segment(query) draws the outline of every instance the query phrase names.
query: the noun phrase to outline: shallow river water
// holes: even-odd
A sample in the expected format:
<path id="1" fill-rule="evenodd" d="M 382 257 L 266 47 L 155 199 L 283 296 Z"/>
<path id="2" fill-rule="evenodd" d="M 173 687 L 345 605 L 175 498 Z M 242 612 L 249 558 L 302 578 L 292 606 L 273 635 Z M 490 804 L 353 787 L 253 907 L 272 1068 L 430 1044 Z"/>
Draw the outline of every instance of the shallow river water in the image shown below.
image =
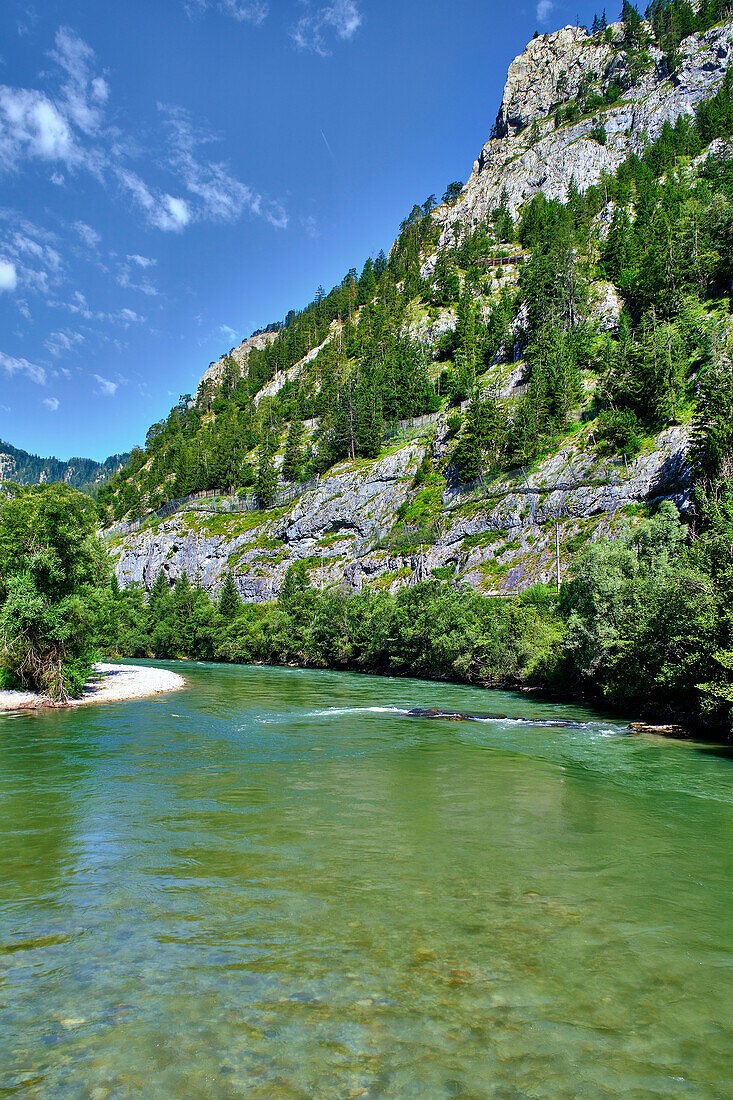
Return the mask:
<path id="1" fill-rule="evenodd" d="M 623 724 L 588 710 L 459 686 L 311 671 L 174 664 L 190 681 L 185 692 L 41 716 L 0 717 L 0 1097 L 183 1100 L 194 1098 L 497 1098 L 733 1096 L 733 761 L 724 749 L 623 735 Z M 508 719 L 469 723 L 404 717 L 412 705 L 507 713 Z M 540 724 L 567 717 L 572 727 Z"/>

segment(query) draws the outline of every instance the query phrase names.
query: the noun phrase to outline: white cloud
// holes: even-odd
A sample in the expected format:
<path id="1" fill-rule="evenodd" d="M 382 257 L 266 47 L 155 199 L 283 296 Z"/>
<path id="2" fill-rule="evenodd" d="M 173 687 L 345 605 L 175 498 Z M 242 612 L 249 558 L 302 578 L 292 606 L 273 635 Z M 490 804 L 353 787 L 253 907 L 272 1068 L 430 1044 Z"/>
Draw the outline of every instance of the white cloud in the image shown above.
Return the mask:
<path id="1" fill-rule="evenodd" d="M 361 25 L 362 17 L 355 0 L 334 0 L 334 2 L 323 10 L 324 22 L 332 26 L 339 38 L 346 40 L 351 39 Z"/>
<path id="2" fill-rule="evenodd" d="M 68 122 L 55 106 L 43 93 L 30 89 L 13 88 L 0 85 L 0 154 L 7 168 L 13 168 L 24 153 L 32 157 L 49 160 L 60 160 L 70 166 L 79 162 L 82 157 Z"/>
<path id="3" fill-rule="evenodd" d="M 55 246 L 58 242 L 55 234 L 38 227 L 26 219 L 19 217 L 13 210 L 0 209 L 0 222 L 10 223 L 8 229 L 3 229 L 2 260 L 14 268 L 16 285 L 39 293 L 48 294 L 52 285 L 58 283 L 62 275 L 63 263 L 60 253 Z M 0 276 L 0 290 L 3 281 Z M 6 270 L 6 278 L 11 278 Z"/>
<path id="4" fill-rule="evenodd" d="M 125 168 L 117 168 L 117 178 L 129 192 L 145 213 L 150 224 L 164 231 L 180 231 L 191 221 L 191 212 L 185 200 L 166 194 L 155 194 L 137 174 Z"/>
<path id="5" fill-rule="evenodd" d="M 269 4 L 264 0 L 219 0 L 219 3 L 215 3 L 211 0 L 185 0 L 184 6 L 189 16 L 202 12 L 211 7 L 216 7 L 222 12 L 241 22 L 249 22 L 259 26 L 266 18 L 269 13 Z"/>
<path id="6" fill-rule="evenodd" d="M 84 340 L 84 336 L 78 332 L 67 329 L 51 332 L 44 342 L 44 345 L 53 356 L 57 357 L 72 350 L 76 345 L 81 344 Z"/>
<path id="7" fill-rule="evenodd" d="M 113 180 L 132 197 L 150 225 L 165 232 L 180 232 L 196 220 L 234 222 L 245 210 L 264 218 L 277 228 L 285 228 L 289 218 L 281 203 L 265 199 L 250 186 L 237 179 L 226 162 L 200 158 L 197 147 L 218 138 L 194 128 L 188 115 L 179 108 L 163 108 L 169 130 L 169 152 L 164 167 L 177 181 L 184 194 L 174 194 L 174 187 L 154 186 L 129 166 L 129 158 L 142 152 L 134 141 L 117 128 L 105 127 L 104 110 L 110 93 L 106 79 L 96 71 L 95 51 L 70 28 L 59 28 L 51 55 L 63 74 L 54 91 L 0 86 L 0 171 L 17 171 L 24 160 L 37 159 L 53 163 L 52 181 L 60 186 L 66 182 L 65 172 L 89 171 L 103 187 Z M 318 19 L 342 37 L 350 37 L 360 18 L 352 0 L 338 0 L 317 10 Z M 221 0 L 221 8 L 237 19 L 261 22 L 267 13 L 267 5 L 259 0 Z M 99 242 L 99 234 L 83 221 L 73 225 L 85 245 L 92 250 Z M 34 286 L 47 294 L 48 279 L 36 272 Z M 139 285 L 144 293 L 156 292 L 149 282 Z"/>
<path id="8" fill-rule="evenodd" d="M 121 287 L 144 293 L 149 296 L 157 296 L 160 292 L 150 281 L 149 277 L 142 273 L 156 264 L 157 260 L 136 254 L 126 256 L 128 261 L 121 265 L 117 277 L 117 282 Z"/>
<path id="9" fill-rule="evenodd" d="M 554 0 L 538 0 L 536 11 L 536 15 L 538 23 L 545 23 L 548 19 L 554 7 Z"/>
<path id="10" fill-rule="evenodd" d="M 50 411 L 54 412 L 58 410 L 60 403 L 58 399 L 54 397 L 48 397 L 43 399 L 43 404 L 48 407 Z"/>
<path id="11" fill-rule="evenodd" d="M 15 265 L 11 262 L 4 260 L 0 260 L 0 292 L 5 291 L 15 291 L 17 284 L 17 271 Z"/>
<path id="12" fill-rule="evenodd" d="M 101 237 L 99 233 L 83 221 L 76 221 L 73 227 L 83 242 L 90 248 L 94 249 L 99 244 Z"/>
<path id="13" fill-rule="evenodd" d="M 316 220 L 313 216 L 307 216 L 300 221 L 308 237 L 313 240 L 318 238 L 320 234 L 319 233 L 318 226 Z"/>
<path id="14" fill-rule="evenodd" d="M 233 346 L 241 343 L 241 338 L 237 331 L 225 324 L 221 324 L 219 327 L 219 333 L 228 340 L 231 340 Z"/>
<path id="15" fill-rule="evenodd" d="M 81 317 L 85 320 L 92 321 L 121 324 L 126 328 L 133 324 L 141 324 L 145 322 L 146 318 L 133 310 L 126 307 L 114 312 L 110 312 L 94 310 L 90 307 L 83 293 L 77 290 L 73 292 L 71 300 L 66 301 L 50 300 L 47 304 L 59 308 L 65 309 L 74 314 Z"/>
<path id="16" fill-rule="evenodd" d="M 98 394 L 105 396 L 114 396 L 118 388 L 118 383 L 112 381 L 103 377 L 98 374 L 92 374 L 99 387 Z"/>
<path id="17" fill-rule="evenodd" d="M 193 205 L 196 218 L 224 222 L 235 221 L 246 210 L 267 220 L 276 228 L 286 228 L 289 217 L 280 203 L 268 200 L 233 175 L 226 163 L 198 159 L 196 153 L 197 147 L 217 140 L 214 135 L 194 127 L 187 112 L 181 108 L 159 104 L 170 130 L 170 166 L 177 172 L 188 192 L 199 201 Z"/>
<path id="18" fill-rule="evenodd" d="M 55 48 L 50 55 L 66 73 L 68 78 L 61 89 L 65 102 L 67 116 L 87 135 L 94 135 L 99 129 L 103 119 L 103 107 L 109 95 L 109 87 L 102 76 L 92 76 L 92 66 L 95 59 L 94 50 L 68 27 L 60 27 L 55 38 Z"/>
<path id="19" fill-rule="evenodd" d="M 127 260 L 137 265 L 142 268 L 148 268 L 157 264 L 157 259 L 147 257 L 137 254 L 127 255 Z"/>
<path id="20" fill-rule="evenodd" d="M 17 374 L 23 375 L 33 382 L 40 385 L 45 385 L 47 377 L 45 369 L 41 366 L 30 362 L 24 358 L 14 358 L 0 351 L 0 369 L 10 376 Z"/>
<path id="21" fill-rule="evenodd" d="M 334 34 L 341 40 L 350 40 L 362 24 L 363 18 L 356 0 L 335 0 L 331 3 L 313 9 L 310 0 L 300 0 L 306 7 L 306 13 L 299 20 L 291 32 L 291 36 L 300 49 L 309 49 L 323 57 L 329 56 L 330 52 L 327 43 L 328 33 Z"/>
<path id="22" fill-rule="evenodd" d="M 220 7 L 222 11 L 239 21 L 247 21 L 259 25 L 265 20 L 269 12 L 269 4 L 260 0 L 248 0 L 244 2 L 240 0 L 221 0 Z"/>

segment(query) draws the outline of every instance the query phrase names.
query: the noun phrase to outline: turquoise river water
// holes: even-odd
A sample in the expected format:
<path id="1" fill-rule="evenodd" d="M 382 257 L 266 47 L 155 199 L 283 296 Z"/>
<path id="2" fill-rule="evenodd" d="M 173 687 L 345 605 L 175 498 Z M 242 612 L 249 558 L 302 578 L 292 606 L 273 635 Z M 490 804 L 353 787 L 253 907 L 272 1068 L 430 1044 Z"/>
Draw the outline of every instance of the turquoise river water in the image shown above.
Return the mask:
<path id="1" fill-rule="evenodd" d="M 723 748 L 624 736 L 622 722 L 585 709 L 459 686 L 315 671 L 176 664 L 190 682 L 184 691 L 151 699 L 0 720 L 0 1096 L 97 1100 L 221 1098 L 386 1098 L 733 1097 L 733 761 Z M 405 717 L 413 705 L 500 712 L 509 718 L 467 723 Z"/>

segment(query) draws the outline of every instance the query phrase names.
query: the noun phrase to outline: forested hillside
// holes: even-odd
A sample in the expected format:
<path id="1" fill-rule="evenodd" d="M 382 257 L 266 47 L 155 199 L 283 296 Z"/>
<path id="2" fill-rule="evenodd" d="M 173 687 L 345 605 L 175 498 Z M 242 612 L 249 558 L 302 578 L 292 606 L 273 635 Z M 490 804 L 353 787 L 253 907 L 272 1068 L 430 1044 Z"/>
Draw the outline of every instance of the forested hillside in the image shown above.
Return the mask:
<path id="1" fill-rule="evenodd" d="M 58 482 L 64 482 L 83 492 L 91 492 L 124 467 L 131 457 L 129 453 L 112 455 L 102 463 L 83 458 L 72 458 L 67 463 L 54 458 L 42 458 L 15 447 L 0 440 L 0 481 L 9 481 L 22 486 Z"/>
<path id="2" fill-rule="evenodd" d="M 539 190 L 514 219 L 502 202 L 477 226 L 453 226 L 454 243 L 441 249 L 424 271 L 461 188 L 451 184 L 439 207 L 433 195 L 411 211 L 391 252 L 348 272 L 342 282 L 287 318 L 272 340 L 250 350 L 243 364 L 230 355 L 193 397 L 185 394 L 166 420 L 151 426 L 145 446 L 100 494 L 110 519 L 134 518 L 192 492 L 253 490 L 267 506 L 279 481 L 302 481 L 344 459 L 378 457 L 393 422 L 447 409 L 453 443 L 444 473 L 463 482 L 533 461 L 582 425 L 591 425 L 594 448 L 633 457 L 661 428 L 709 418 L 709 390 L 719 390 L 720 346 L 726 339 L 731 260 L 730 231 L 733 171 L 721 142 L 733 133 L 732 76 L 728 73 L 715 94 L 662 128 L 658 138 L 582 191 L 571 177 L 565 201 L 549 200 Z M 663 67 L 673 75 L 677 45 L 689 32 L 710 27 L 723 12 L 716 7 L 656 3 L 646 24 L 627 3 L 614 32 L 599 19 L 589 42 L 611 38 L 629 82 L 648 65 L 651 45 L 664 51 Z M 582 95 L 554 113 L 552 125 L 559 130 L 580 114 L 593 115 L 593 139 L 605 143 L 602 108 L 624 96 L 621 84 L 598 89 L 587 84 Z M 522 363 L 520 394 L 507 390 L 507 376 Z M 705 475 L 715 477 L 715 461 L 701 437 Z"/>

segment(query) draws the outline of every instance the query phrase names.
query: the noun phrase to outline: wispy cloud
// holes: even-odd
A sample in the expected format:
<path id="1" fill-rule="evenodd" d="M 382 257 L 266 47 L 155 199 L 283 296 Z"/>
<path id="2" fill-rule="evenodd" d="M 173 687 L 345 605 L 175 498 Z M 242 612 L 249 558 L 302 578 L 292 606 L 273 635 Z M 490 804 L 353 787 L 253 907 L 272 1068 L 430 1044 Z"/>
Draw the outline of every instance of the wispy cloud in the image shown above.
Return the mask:
<path id="1" fill-rule="evenodd" d="M 57 411 L 60 405 L 59 399 L 54 397 L 48 397 L 43 399 L 43 404 L 52 412 Z"/>
<path id="2" fill-rule="evenodd" d="M 10 376 L 17 375 L 23 375 L 33 382 L 40 385 L 45 385 L 47 378 L 46 370 L 41 366 L 30 362 L 24 358 L 16 358 L 8 355 L 0 351 L 0 369 Z"/>
<path id="3" fill-rule="evenodd" d="M 73 227 L 84 244 L 91 249 L 95 249 L 101 241 L 101 237 L 99 233 L 83 221 L 75 221 Z"/>
<path id="4" fill-rule="evenodd" d="M 312 216 L 308 216 L 300 220 L 307 235 L 311 240 L 315 240 L 320 236 L 316 219 Z"/>
<path id="5" fill-rule="evenodd" d="M 263 217 L 277 228 L 286 228 L 289 218 L 281 204 L 266 199 L 251 187 L 236 178 L 226 162 L 201 158 L 196 150 L 219 139 L 209 132 L 194 126 L 187 112 L 180 107 L 158 104 L 159 108 L 169 128 L 169 162 L 191 197 L 192 217 L 221 222 L 235 222 L 245 210 Z"/>
<path id="6" fill-rule="evenodd" d="M 17 271 L 15 265 L 9 261 L 0 259 L 0 292 L 5 291 L 11 292 L 15 290 L 17 285 Z"/>
<path id="7" fill-rule="evenodd" d="M 106 322 L 120 324 L 126 328 L 134 324 L 144 324 L 146 317 L 127 307 L 112 312 L 96 310 L 91 308 L 84 294 L 76 289 L 69 300 L 49 300 L 48 305 L 65 310 L 88 321 Z"/>
<path id="8" fill-rule="evenodd" d="M 363 18 L 356 0 L 335 0 L 331 3 L 314 7 L 310 0 L 300 0 L 306 10 L 291 31 L 291 36 L 299 49 L 310 50 L 323 57 L 330 56 L 329 39 L 335 36 L 344 42 L 352 39 L 363 22 Z"/>
<path id="9" fill-rule="evenodd" d="M 4 279 L 0 271 L 0 289 L 12 290 L 18 287 L 44 294 L 48 294 L 61 278 L 64 264 L 57 248 L 58 241 L 56 235 L 37 226 L 26 219 L 18 217 L 9 209 L 0 209 L 0 221 L 9 227 L 2 232 L 2 260 L 6 266 L 4 270 Z"/>
<path id="10" fill-rule="evenodd" d="M 114 396 L 118 388 L 119 384 L 95 373 L 93 376 L 97 383 L 99 388 L 97 392 L 103 396 Z"/>
<path id="11" fill-rule="evenodd" d="M 109 95 L 109 88 L 104 77 L 93 73 L 95 59 L 94 50 L 68 27 L 58 29 L 55 40 L 55 48 L 50 55 L 67 74 L 67 79 L 61 89 L 66 114 L 83 133 L 90 135 L 98 133 L 103 121 L 103 109 Z"/>
<path id="12" fill-rule="evenodd" d="M 235 346 L 241 343 L 241 336 L 236 330 L 225 324 L 221 324 L 219 328 L 221 335 L 232 342 L 232 346 Z"/>
<path id="13" fill-rule="evenodd" d="M 128 261 L 144 269 L 157 265 L 157 260 L 154 258 L 146 257 L 139 254 L 132 254 L 127 256 Z"/>
<path id="14" fill-rule="evenodd" d="M 543 23 L 547 22 L 554 7 L 554 0 L 538 0 L 536 11 L 536 15 L 538 23 Z"/>
<path id="15" fill-rule="evenodd" d="M 191 212 L 185 199 L 174 197 L 167 193 L 153 192 L 137 173 L 125 168 L 118 168 L 116 172 L 118 180 L 145 213 L 148 221 L 151 225 L 164 231 L 181 231 L 191 220 Z"/>
<path id="16" fill-rule="evenodd" d="M 66 329 L 62 330 L 51 332 L 44 342 L 46 348 L 53 356 L 58 357 L 65 353 L 69 352 L 76 346 L 84 342 L 84 335 L 78 332 Z"/>
<path id="17" fill-rule="evenodd" d="M 240 22 L 249 22 L 255 25 L 263 23 L 269 13 L 269 4 L 263 0 L 221 0 L 217 3 L 210 0 L 185 0 L 184 7 L 189 15 L 203 12 L 208 8 L 215 8 Z"/>
<path id="18" fill-rule="evenodd" d="M 152 297 L 159 294 L 158 289 L 153 285 L 145 272 L 156 264 L 157 260 L 136 254 L 126 256 L 126 261 L 121 265 L 117 274 L 117 284 L 124 288 L 140 292 Z"/>
<path id="19" fill-rule="evenodd" d="M 200 157 L 198 147 L 219 138 L 197 129 L 186 112 L 176 107 L 161 107 L 169 137 L 168 156 L 161 162 L 157 155 L 155 167 L 169 177 L 168 187 L 151 183 L 129 164 L 132 157 L 144 151 L 118 128 L 105 124 L 105 108 L 111 91 L 105 77 L 98 72 L 93 49 L 69 28 L 61 27 L 50 55 L 62 74 L 56 91 L 0 86 L 0 172 L 17 172 L 26 159 L 50 163 L 52 181 L 63 186 L 66 172 L 90 171 L 104 187 L 115 184 L 130 197 L 150 225 L 165 232 L 180 232 L 194 221 L 235 221 L 245 210 L 265 218 L 278 229 L 287 225 L 287 214 L 280 203 L 265 200 L 255 189 L 237 179 L 225 162 Z M 261 21 L 266 16 L 266 4 L 222 0 L 222 8 L 239 20 Z M 74 227 L 87 247 L 95 247 L 99 240 L 95 230 L 82 221 Z M 187 197 L 175 193 L 181 187 Z"/>

